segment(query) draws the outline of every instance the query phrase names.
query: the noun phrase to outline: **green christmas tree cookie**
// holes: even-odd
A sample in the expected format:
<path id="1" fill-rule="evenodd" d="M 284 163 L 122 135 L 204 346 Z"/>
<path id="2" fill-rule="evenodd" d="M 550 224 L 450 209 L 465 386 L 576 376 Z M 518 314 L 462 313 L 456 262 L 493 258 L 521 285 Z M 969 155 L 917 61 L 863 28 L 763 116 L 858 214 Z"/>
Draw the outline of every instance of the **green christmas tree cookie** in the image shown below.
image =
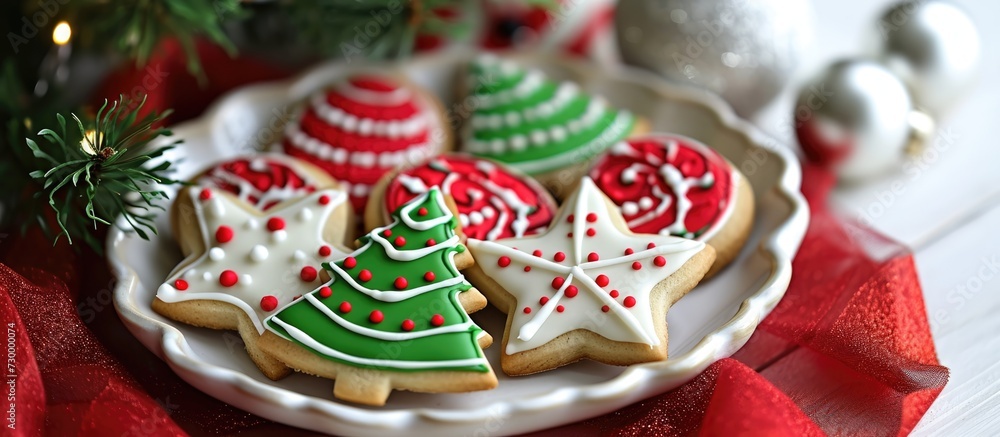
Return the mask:
<path id="1" fill-rule="evenodd" d="M 631 113 L 611 107 L 603 99 L 585 94 L 572 82 L 557 83 L 546 78 L 542 72 L 523 68 L 508 60 L 503 60 L 493 55 L 483 55 L 471 63 L 468 93 L 476 106 L 463 134 L 465 151 L 483 157 L 499 161 L 528 174 L 537 175 L 587 162 L 626 137 L 638 127 L 637 119 Z"/>
<path id="2" fill-rule="evenodd" d="M 467 312 L 479 309 L 484 305 L 469 303 L 484 301 L 458 270 L 472 265 L 472 259 L 456 232 L 458 222 L 447 206 L 440 191 L 436 187 L 401 207 L 392 214 L 394 223 L 374 230 L 360 240 L 362 246 L 344 259 L 323 265 L 332 278 L 329 283 L 295 301 L 266 319 L 267 334 L 263 342 L 267 352 L 296 370 L 336 380 L 334 394 L 337 398 L 372 405 L 382 405 L 393 388 L 425 392 L 461 392 L 494 388 L 498 382 L 481 349 L 493 340 L 470 320 Z M 474 299 L 459 295 L 472 293 L 480 298 Z"/>

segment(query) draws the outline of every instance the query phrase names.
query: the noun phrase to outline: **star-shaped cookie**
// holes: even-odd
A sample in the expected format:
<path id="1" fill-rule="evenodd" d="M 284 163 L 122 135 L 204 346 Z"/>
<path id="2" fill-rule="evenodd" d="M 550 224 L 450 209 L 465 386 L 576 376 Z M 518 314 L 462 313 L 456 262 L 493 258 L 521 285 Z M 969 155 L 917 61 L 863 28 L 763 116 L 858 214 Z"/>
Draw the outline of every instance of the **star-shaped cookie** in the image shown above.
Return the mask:
<path id="1" fill-rule="evenodd" d="M 469 239 L 467 244 L 478 263 L 468 276 L 493 303 L 509 315 L 502 345 L 501 368 L 512 375 L 529 374 L 551 369 L 586 358 L 617 366 L 667 359 L 666 310 L 677 300 L 693 288 L 709 269 L 714 259 L 714 249 L 701 242 L 655 234 L 635 234 L 629 231 L 620 212 L 594 184 L 591 179 L 584 177 L 576 192 L 569 197 L 546 233 L 538 236 L 487 241 Z"/>
<path id="2" fill-rule="evenodd" d="M 181 191 L 171 213 L 178 241 L 187 258 L 176 267 L 158 289 L 153 304 L 154 310 L 171 319 L 202 327 L 239 331 L 250 357 L 261 371 L 271 379 L 278 379 L 288 374 L 290 369 L 258 348 L 257 341 L 264 332 L 263 320 L 274 311 L 320 286 L 321 263 L 338 259 L 348 252 L 340 244 L 345 238 L 351 213 L 345 192 L 334 188 L 320 189 L 308 195 L 281 202 L 264 213 L 229 193 L 205 187 L 193 187 Z"/>

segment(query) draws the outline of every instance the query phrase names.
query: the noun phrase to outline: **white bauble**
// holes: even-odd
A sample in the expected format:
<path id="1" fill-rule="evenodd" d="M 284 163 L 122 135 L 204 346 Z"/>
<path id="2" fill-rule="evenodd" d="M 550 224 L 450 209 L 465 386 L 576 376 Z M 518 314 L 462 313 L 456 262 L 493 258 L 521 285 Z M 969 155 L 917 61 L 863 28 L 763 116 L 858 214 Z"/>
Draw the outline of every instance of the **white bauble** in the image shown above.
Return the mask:
<path id="1" fill-rule="evenodd" d="M 698 86 L 718 93 L 742 115 L 750 115 L 772 100 L 787 83 L 812 39 L 813 32 L 811 6 L 804 0 L 625 0 L 619 3 L 615 17 L 617 39 L 623 60 L 627 63 L 652 70 L 672 80 Z"/>

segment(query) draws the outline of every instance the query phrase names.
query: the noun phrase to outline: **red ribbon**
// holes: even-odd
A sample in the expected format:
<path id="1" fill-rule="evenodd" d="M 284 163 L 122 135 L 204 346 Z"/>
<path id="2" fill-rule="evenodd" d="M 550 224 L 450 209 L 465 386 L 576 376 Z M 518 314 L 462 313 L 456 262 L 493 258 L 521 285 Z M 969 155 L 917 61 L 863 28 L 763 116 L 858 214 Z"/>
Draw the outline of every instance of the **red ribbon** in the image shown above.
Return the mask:
<path id="1" fill-rule="evenodd" d="M 913 259 L 906 249 L 875 232 L 834 216 L 825 206 L 833 176 L 814 168 L 805 168 L 803 189 L 812 209 L 812 220 L 794 265 L 793 279 L 784 299 L 736 356 L 719 361 L 683 387 L 597 418 L 558 428 L 559 432 L 626 435 L 739 435 L 905 435 L 914 427 L 947 382 L 948 372 L 937 360 Z M 110 292 L 114 285 L 99 256 L 74 256 L 63 244 L 51 249 L 41 236 L 34 232 L 7 245 L 0 272 L 0 323 L 9 324 L 7 342 L 14 345 L 13 373 L 6 369 L 5 399 L 11 380 L 15 388 L 14 408 L 17 425 L 11 435 L 128 435 L 223 434 L 253 430 L 257 432 L 288 432 L 294 430 L 223 404 L 184 383 L 163 363 L 128 334 L 111 307 Z M 211 88 L 199 90 L 188 78 L 180 52 L 173 48 L 151 65 L 169 71 L 164 83 L 151 90 L 150 102 L 158 108 L 181 107 L 173 122 L 194 115 L 222 91 L 251 82 L 285 75 L 253 60 L 232 59 L 206 45 L 200 49 Z M 140 86 L 149 69 L 125 69 L 113 77 L 99 98 Z"/>

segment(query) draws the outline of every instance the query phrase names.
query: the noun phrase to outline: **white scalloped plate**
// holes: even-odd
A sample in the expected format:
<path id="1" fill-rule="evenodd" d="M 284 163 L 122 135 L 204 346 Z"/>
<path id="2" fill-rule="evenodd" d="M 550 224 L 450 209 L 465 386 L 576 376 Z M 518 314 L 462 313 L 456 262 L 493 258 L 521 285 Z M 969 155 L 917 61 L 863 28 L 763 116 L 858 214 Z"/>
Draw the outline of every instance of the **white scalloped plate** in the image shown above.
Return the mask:
<path id="1" fill-rule="evenodd" d="M 494 435 L 534 431 L 597 416 L 677 387 L 719 359 L 730 356 L 745 343 L 761 319 L 771 311 L 786 291 L 791 275 L 791 261 L 803 237 L 810 215 L 799 190 L 801 171 L 791 152 L 740 119 L 718 98 L 704 92 L 670 85 L 653 75 L 633 70 L 603 70 L 591 64 L 554 60 L 548 55 L 525 55 L 520 60 L 556 77 L 576 80 L 583 87 L 650 119 L 655 130 L 687 135 L 712 146 L 742 169 L 754 187 L 758 210 L 751 238 L 738 259 L 718 276 L 703 283 L 668 312 L 670 360 L 620 368 L 586 361 L 532 376 L 512 378 L 499 373 L 499 387 L 492 391 L 441 395 L 394 392 L 383 408 L 361 407 L 332 399 L 332 382 L 298 373 L 276 383 L 261 375 L 246 356 L 236 334 L 190 327 L 163 318 L 150 309 L 156 287 L 182 257 L 170 234 L 165 213 L 157 220 L 161 234 L 146 242 L 131 233 L 115 229 L 108 235 L 108 259 L 119 280 L 114 296 L 115 306 L 128 329 L 149 349 L 164 359 L 181 378 L 216 398 L 269 419 L 308 429 L 345 435 Z M 319 67 L 292 81 L 249 86 L 220 99 L 203 117 L 175 127 L 174 131 L 186 144 L 167 158 L 180 159 L 178 177 L 187 178 L 210 162 L 250 151 L 279 140 L 288 106 L 345 73 L 372 66 L 338 63 Z M 455 80 L 471 53 L 449 52 L 376 68 L 396 70 L 437 93 L 453 112 Z M 501 338 L 505 318 L 493 308 L 475 314 L 476 321 L 496 338 Z M 499 349 L 495 346 L 485 352 L 498 370 Z"/>

